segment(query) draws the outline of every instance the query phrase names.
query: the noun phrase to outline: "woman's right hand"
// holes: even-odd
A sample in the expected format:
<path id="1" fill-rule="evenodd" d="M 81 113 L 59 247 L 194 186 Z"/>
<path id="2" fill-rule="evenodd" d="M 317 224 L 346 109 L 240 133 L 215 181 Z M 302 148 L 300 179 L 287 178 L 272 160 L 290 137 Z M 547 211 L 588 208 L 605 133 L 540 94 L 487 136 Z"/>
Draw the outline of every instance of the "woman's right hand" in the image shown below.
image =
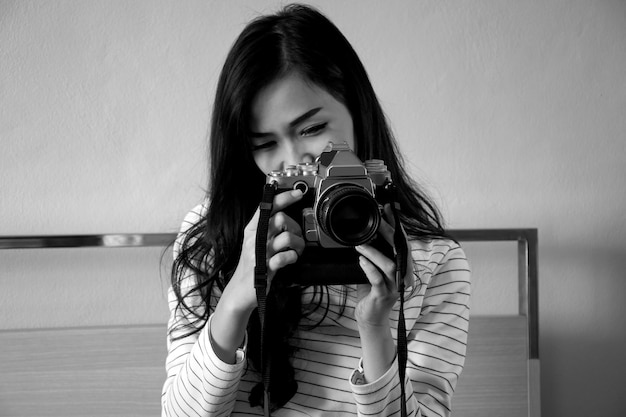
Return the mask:
<path id="1" fill-rule="evenodd" d="M 236 350 L 242 343 L 249 318 L 257 304 L 256 291 L 254 286 L 255 250 L 256 235 L 260 212 L 259 208 L 245 228 L 240 258 L 236 270 L 222 293 L 212 317 L 210 332 L 211 343 L 215 353 L 225 362 L 234 364 Z M 299 191 L 283 192 L 275 196 L 269 224 L 267 244 L 268 288 L 271 284 L 271 280 L 278 270 L 289 264 L 295 263 L 304 249 L 305 244 L 302 235 L 301 227 L 295 220 L 284 214 L 282 210 L 301 199 L 303 194 Z"/>
<path id="2" fill-rule="evenodd" d="M 287 265 L 295 263 L 304 249 L 305 245 L 300 224 L 282 212 L 285 208 L 298 201 L 302 198 L 302 192 L 298 190 L 277 194 L 274 198 L 268 229 L 267 246 L 268 290 L 276 272 Z M 255 249 L 257 229 L 260 212 L 258 208 L 253 217 L 244 229 L 243 241 L 240 258 L 237 267 L 222 296 L 229 299 L 233 306 L 237 306 L 244 311 L 252 311 L 257 305 L 256 293 L 254 286 Z"/>

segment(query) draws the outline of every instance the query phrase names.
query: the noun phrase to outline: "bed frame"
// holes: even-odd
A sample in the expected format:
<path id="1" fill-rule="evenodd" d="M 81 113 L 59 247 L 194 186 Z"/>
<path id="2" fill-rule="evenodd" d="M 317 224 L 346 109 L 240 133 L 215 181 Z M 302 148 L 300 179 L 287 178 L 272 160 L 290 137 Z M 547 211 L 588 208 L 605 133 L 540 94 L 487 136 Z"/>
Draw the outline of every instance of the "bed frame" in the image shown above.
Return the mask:
<path id="1" fill-rule="evenodd" d="M 68 417 L 73 416 L 159 416 L 161 387 L 165 378 L 166 332 L 165 323 L 151 325 L 10 330 L 0 331 L 0 415 L 7 417 L 32 416 Z M 460 241 L 518 241 L 519 314 L 508 316 L 476 316 L 471 318 L 466 364 L 453 399 L 453 416 L 468 417 L 540 417 L 539 353 L 538 344 L 537 229 L 488 229 L 484 230 L 452 230 L 452 235 Z M 165 246 L 173 240 L 173 234 L 123 234 L 118 235 L 44 236 L 16 236 L 0 237 L 0 249 L 56 248 L 63 247 L 120 247 Z"/>

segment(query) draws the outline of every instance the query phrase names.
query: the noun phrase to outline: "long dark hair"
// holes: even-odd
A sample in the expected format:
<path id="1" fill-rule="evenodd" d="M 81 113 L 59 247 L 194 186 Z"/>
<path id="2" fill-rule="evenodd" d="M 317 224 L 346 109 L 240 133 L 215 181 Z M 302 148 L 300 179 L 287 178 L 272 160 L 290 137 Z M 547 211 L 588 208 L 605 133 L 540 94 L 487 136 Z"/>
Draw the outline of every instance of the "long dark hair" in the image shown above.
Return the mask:
<path id="1" fill-rule="evenodd" d="M 208 211 L 184 234 L 172 271 L 172 286 L 178 298 L 178 308 L 195 318 L 186 335 L 200 331 L 211 313 L 210 296 L 213 289 L 224 290 L 239 261 L 244 229 L 260 202 L 265 176 L 254 163 L 248 134 L 252 100 L 265 85 L 289 73 L 296 73 L 325 90 L 348 108 L 353 120 L 356 154 L 363 160 L 375 158 L 384 160 L 398 189 L 401 208 L 401 220 L 406 231 L 413 238 L 422 239 L 446 235 L 436 208 L 407 175 L 398 148 L 363 65 L 351 45 L 333 23 L 315 9 L 301 5 L 288 5 L 276 14 L 259 17 L 248 24 L 233 45 L 227 57 L 218 82 L 211 123 L 209 188 L 207 197 Z M 288 336 L 295 330 L 302 308 L 300 301 L 301 290 L 289 289 L 290 294 L 277 295 L 275 300 L 291 300 L 283 305 L 274 307 L 292 310 L 280 316 L 295 318 L 289 322 L 273 324 L 282 337 L 272 337 L 276 345 L 268 347 L 272 353 L 272 380 L 281 382 L 270 386 L 274 408 L 282 406 L 292 397 L 296 389 L 290 357 L 294 349 L 288 342 Z M 258 345 L 255 336 L 259 327 L 254 314 L 248 327 L 249 338 L 248 357 L 253 366 L 258 370 Z M 191 289 L 183 291 L 180 284 L 187 271 L 194 272 L 198 280 Z M 261 403 L 258 386 L 251 395 L 250 402 L 254 405 Z M 187 301 L 200 295 L 204 306 L 189 305 Z"/>

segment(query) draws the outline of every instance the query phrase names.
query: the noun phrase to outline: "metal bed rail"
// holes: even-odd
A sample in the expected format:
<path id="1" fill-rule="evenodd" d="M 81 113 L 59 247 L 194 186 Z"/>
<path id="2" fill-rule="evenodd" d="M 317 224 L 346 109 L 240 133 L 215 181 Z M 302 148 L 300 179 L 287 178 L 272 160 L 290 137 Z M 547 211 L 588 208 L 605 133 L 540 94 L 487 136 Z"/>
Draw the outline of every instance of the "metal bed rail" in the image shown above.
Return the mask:
<path id="1" fill-rule="evenodd" d="M 5 249 L 33 249 L 56 248 L 98 247 L 107 248 L 140 247 L 167 246 L 174 241 L 176 234 L 172 233 L 127 233 L 125 234 L 96 234 L 74 235 L 6 236 L 0 236 L 0 250 Z"/>
<path id="2" fill-rule="evenodd" d="M 480 229 L 448 230 L 452 237 L 459 241 L 472 242 L 518 241 L 517 257 L 518 261 L 518 274 L 519 314 L 527 317 L 529 332 L 529 359 L 539 359 L 539 353 L 538 282 L 538 231 L 533 228 L 526 229 Z"/>
<path id="3" fill-rule="evenodd" d="M 519 314 L 527 317 L 529 328 L 529 354 L 531 359 L 539 357 L 538 330 L 538 273 L 537 258 L 538 234 L 537 229 L 527 228 L 523 229 L 452 229 L 447 231 L 457 241 L 472 242 L 517 241 L 518 249 Z M 96 247 L 109 248 L 166 246 L 172 243 L 176 237 L 176 233 L 125 233 L 121 234 L 50 235 L 14 236 L 0 236 L 0 250 L 13 249 L 75 248 L 82 247 Z"/>

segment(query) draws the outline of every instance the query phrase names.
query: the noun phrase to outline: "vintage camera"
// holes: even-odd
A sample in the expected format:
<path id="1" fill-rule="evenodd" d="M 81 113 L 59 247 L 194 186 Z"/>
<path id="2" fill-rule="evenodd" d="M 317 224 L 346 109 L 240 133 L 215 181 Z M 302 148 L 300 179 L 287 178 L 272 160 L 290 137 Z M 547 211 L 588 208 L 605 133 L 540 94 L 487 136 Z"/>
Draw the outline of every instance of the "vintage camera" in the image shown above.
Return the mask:
<path id="1" fill-rule="evenodd" d="M 372 243 L 390 257 L 394 251 L 383 240 L 377 237 L 383 205 L 389 201 L 387 189 L 392 180 L 383 160 L 369 160 L 364 163 L 356 156 L 345 142 L 337 144 L 330 142 L 315 162 L 290 166 L 281 171 L 274 171 L 268 174 L 266 182 L 277 184 L 277 193 L 300 188 L 304 195 L 300 201 L 284 210 L 285 214 L 300 222 L 306 244 L 304 252 L 297 263 L 284 269 L 283 276 L 289 275 L 288 280 L 300 285 L 361 283 L 367 281 L 358 264 L 358 256 L 353 248 L 364 243 Z"/>

